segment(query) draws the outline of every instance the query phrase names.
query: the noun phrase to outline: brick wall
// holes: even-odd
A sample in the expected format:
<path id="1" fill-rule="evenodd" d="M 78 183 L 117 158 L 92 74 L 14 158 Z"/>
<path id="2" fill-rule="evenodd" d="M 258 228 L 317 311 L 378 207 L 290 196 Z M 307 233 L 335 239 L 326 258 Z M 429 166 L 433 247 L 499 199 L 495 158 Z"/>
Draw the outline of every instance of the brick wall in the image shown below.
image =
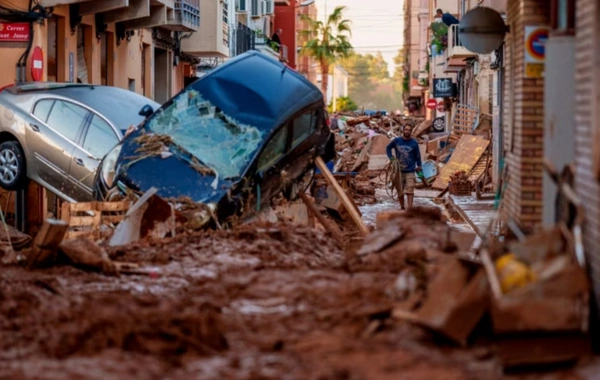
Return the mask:
<path id="1" fill-rule="evenodd" d="M 509 0 L 507 7 L 507 24 L 511 27 L 506 39 L 506 57 L 507 66 L 504 86 L 505 100 L 503 115 L 504 145 L 508 170 L 507 188 L 504 199 L 504 206 L 509 215 L 515 219 L 525 230 L 532 230 L 541 224 L 542 214 L 543 135 L 544 129 L 544 79 L 524 79 L 524 26 L 549 25 L 550 6 L 548 0 Z"/>
<path id="2" fill-rule="evenodd" d="M 586 219 L 584 230 L 584 243 L 593 282 L 596 304 L 600 306 L 600 183 L 595 178 L 593 172 L 593 141 L 592 128 L 600 128 L 599 122 L 591 110 L 598 105 L 592 104 L 592 99 L 598 96 L 593 72 L 598 75 L 598 57 L 600 53 L 596 39 L 598 34 L 597 25 L 600 18 L 598 14 L 600 9 L 597 0 L 577 0 L 576 24 L 577 28 L 576 41 L 576 68 L 575 72 L 576 88 L 576 133 L 576 169 L 575 182 L 576 190 L 585 207 Z"/>

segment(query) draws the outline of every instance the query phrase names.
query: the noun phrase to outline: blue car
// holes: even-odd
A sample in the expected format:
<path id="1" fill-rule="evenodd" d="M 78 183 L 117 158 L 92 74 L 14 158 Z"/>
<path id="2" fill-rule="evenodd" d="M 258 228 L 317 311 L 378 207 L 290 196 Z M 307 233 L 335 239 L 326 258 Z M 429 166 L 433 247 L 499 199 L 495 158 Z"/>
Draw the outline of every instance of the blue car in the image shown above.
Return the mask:
<path id="1" fill-rule="evenodd" d="M 321 91 L 301 75 L 260 52 L 252 51 L 236 57 L 190 85 L 154 112 L 144 108 L 139 112 L 147 118 L 103 159 L 95 180 L 95 197 L 99 200 L 111 199 L 131 192 L 140 194 L 154 187 L 158 189 L 157 195 L 166 198 L 186 198 L 206 205 L 222 221 L 234 215 L 239 216 L 258 210 L 269 203 L 272 198 L 282 192 L 289 198 L 294 198 L 300 189 L 297 184 L 312 178 L 316 158 L 321 156 L 326 162 L 335 156 L 334 138 L 326 124 L 325 105 Z"/>

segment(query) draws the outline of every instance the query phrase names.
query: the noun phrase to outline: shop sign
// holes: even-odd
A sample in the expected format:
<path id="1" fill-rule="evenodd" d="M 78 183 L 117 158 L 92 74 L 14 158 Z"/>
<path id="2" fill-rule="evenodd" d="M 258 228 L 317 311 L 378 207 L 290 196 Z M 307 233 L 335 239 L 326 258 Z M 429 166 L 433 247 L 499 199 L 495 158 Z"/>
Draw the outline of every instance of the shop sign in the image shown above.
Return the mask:
<path id="1" fill-rule="evenodd" d="M 451 78 L 437 78 L 433 80 L 433 96 L 437 98 L 454 97 L 456 96 L 456 85 L 453 83 Z"/>
<path id="2" fill-rule="evenodd" d="M 544 76 L 545 48 L 549 33 L 549 28 L 542 26 L 525 26 L 525 55 L 524 59 L 525 65 L 525 78 L 543 78 Z"/>
<path id="3" fill-rule="evenodd" d="M 0 42 L 28 42 L 30 37 L 30 27 L 29 23 L 0 23 Z"/>

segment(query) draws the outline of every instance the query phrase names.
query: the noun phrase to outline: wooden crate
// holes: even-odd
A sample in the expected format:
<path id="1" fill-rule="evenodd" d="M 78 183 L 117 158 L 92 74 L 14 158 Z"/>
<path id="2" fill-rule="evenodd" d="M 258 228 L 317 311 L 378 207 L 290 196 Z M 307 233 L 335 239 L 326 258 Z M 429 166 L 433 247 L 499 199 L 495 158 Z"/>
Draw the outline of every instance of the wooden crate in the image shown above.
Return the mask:
<path id="1" fill-rule="evenodd" d="M 463 183 L 450 182 L 449 185 L 449 190 L 450 194 L 458 196 L 467 196 L 472 194 L 471 182 L 461 182 Z"/>
<path id="2" fill-rule="evenodd" d="M 64 239 L 70 239 L 80 237 L 84 237 L 94 239 L 100 238 L 100 226 L 103 225 L 117 224 L 124 219 L 126 213 L 131 206 L 131 202 L 127 201 L 121 202 L 97 202 L 63 203 L 61 209 L 61 219 L 69 223 L 69 229 Z"/>

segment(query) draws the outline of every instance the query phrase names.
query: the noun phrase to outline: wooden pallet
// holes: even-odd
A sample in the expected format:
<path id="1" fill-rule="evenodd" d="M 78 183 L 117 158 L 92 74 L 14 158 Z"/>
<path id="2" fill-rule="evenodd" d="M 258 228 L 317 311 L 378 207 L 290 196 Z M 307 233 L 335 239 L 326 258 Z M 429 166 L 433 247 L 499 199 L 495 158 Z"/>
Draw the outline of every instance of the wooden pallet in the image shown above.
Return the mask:
<path id="1" fill-rule="evenodd" d="M 131 206 L 131 202 L 126 201 L 120 202 L 86 202 L 72 203 L 64 202 L 61 208 L 61 219 L 67 222 L 70 226 L 64 239 L 71 239 L 80 237 L 84 237 L 94 239 L 98 239 L 101 233 L 100 226 L 103 225 L 117 224 L 124 219 L 126 213 Z"/>
<path id="2" fill-rule="evenodd" d="M 475 108 L 465 105 L 457 105 L 455 114 L 453 118 L 452 129 L 452 134 L 460 136 L 466 134 L 472 134 L 475 128 L 478 121 L 479 115 L 479 110 Z"/>

